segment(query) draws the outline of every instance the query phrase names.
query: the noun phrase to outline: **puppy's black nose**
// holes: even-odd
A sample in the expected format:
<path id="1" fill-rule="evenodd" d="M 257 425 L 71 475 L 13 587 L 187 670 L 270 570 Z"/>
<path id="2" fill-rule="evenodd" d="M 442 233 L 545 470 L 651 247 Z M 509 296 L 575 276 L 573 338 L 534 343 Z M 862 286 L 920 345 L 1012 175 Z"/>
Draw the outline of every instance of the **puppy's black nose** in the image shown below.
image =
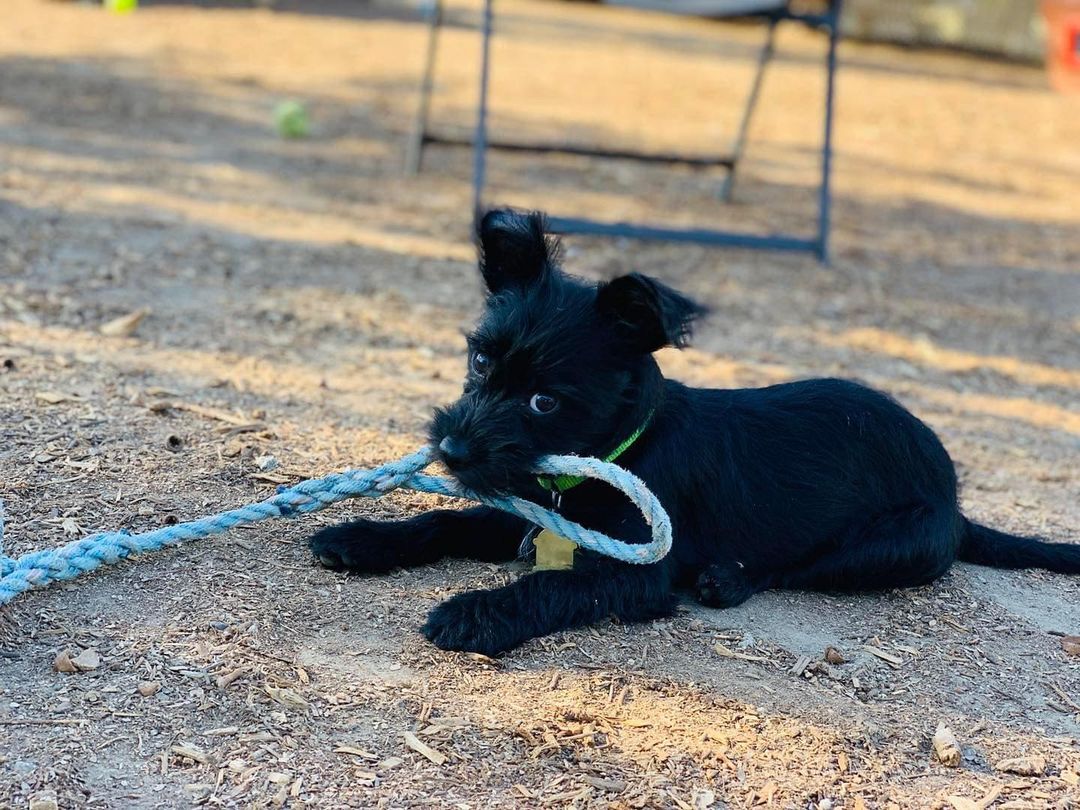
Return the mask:
<path id="1" fill-rule="evenodd" d="M 448 435 L 442 439 L 439 446 L 442 459 L 449 467 L 459 466 L 467 460 L 468 456 L 468 446 L 465 440 L 460 438 Z"/>

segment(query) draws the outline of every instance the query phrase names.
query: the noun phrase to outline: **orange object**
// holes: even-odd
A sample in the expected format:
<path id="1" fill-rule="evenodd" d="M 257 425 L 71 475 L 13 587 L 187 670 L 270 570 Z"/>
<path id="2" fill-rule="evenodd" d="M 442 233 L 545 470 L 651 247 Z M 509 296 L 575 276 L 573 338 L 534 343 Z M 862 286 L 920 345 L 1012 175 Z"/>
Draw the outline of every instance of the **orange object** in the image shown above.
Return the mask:
<path id="1" fill-rule="evenodd" d="M 1080 0 L 1043 0 L 1042 9 L 1047 25 L 1047 67 L 1052 87 L 1062 92 L 1080 92 Z"/>

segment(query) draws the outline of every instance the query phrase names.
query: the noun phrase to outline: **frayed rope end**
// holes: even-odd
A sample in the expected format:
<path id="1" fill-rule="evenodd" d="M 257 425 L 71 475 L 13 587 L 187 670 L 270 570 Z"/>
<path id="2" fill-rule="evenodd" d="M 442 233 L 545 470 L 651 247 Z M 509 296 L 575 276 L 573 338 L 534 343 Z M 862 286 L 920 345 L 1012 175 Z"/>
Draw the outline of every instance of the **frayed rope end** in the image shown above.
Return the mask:
<path id="1" fill-rule="evenodd" d="M 0 576 L 5 576 L 10 573 L 14 569 L 15 561 L 5 555 L 4 539 L 5 517 L 4 501 L 0 498 Z"/>

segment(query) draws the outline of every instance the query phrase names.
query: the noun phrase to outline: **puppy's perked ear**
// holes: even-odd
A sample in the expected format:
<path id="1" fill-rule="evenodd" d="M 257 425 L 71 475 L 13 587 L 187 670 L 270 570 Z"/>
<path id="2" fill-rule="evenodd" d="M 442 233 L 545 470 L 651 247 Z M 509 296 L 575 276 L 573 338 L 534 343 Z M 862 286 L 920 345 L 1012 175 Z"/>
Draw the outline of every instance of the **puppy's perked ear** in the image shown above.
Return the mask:
<path id="1" fill-rule="evenodd" d="M 520 212 L 506 207 L 487 211 L 480 221 L 477 234 L 480 252 L 480 269 L 488 290 L 494 294 L 511 287 L 525 287 L 540 281 L 553 270 L 554 263 L 558 260 L 559 246 L 558 239 L 545 233 L 545 218 L 538 212 Z"/>
<path id="2" fill-rule="evenodd" d="M 611 320 L 623 339 L 633 348 L 644 353 L 651 353 L 665 346 L 684 347 L 689 344 L 694 320 L 708 312 L 705 308 L 677 291 L 647 276 L 633 273 L 600 285 L 597 295 L 597 306 L 602 315 Z"/>

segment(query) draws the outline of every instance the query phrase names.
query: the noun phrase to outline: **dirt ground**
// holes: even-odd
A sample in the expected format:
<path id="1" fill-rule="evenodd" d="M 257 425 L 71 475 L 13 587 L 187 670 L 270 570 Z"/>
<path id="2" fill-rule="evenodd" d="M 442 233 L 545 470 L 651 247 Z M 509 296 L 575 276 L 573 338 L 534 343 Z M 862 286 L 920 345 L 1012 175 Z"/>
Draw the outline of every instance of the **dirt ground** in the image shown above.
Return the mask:
<path id="1" fill-rule="evenodd" d="M 675 619 L 644 626 L 605 625 L 537 640 L 498 660 L 438 652 L 414 631 L 429 608 L 455 591 L 507 582 L 516 571 L 458 560 L 375 579 L 341 577 L 313 565 L 301 540 L 318 526 L 358 513 L 393 517 L 433 506 L 437 498 L 397 494 L 159 554 L 17 600 L 0 615 L 0 808 L 57 795 L 60 807 L 513 807 L 1059 808 L 1080 806 L 1080 658 L 1067 655 L 1061 636 L 1080 633 L 1080 580 L 1033 571 L 1002 572 L 961 565 L 932 587 L 868 596 L 767 593 L 732 611 L 705 610 L 687 598 Z M 419 445 L 430 408 L 455 397 L 463 371 L 463 332 L 482 301 L 468 239 L 470 154 L 433 147 L 418 178 L 400 173 L 425 29 L 396 4 L 297 2 L 274 10 L 152 1 L 125 18 L 77 4 L 5 0 L 0 37 L 0 496 L 7 505 L 6 553 L 16 555 L 101 529 L 148 529 L 267 496 L 277 483 L 392 459 Z M 694 349 L 663 356 L 666 371 L 696 384 L 734 387 L 827 373 L 857 377 L 891 391 L 940 432 L 959 466 L 970 515 L 1009 530 L 1080 542 L 1080 121 L 1075 100 L 1050 94 L 1039 69 L 845 42 L 839 75 L 834 263 L 824 268 L 808 257 L 582 239 L 568 241 L 568 268 L 595 279 L 631 269 L 659 275 L 714 307 Z M 523 0 L 501 10 L 493 79 L 495 129 L 503 133 L 705 153 L 726 148 L 749 76 L 760 29 Z M 794 28 L 783 31 L 733 205 L 715 199 L 720 174 L 569 158 L 495 155 L 491 163 L 491 199 L 599 217 L 804 232 L 812 227 L 823 39 Z M 477 54 L 475 3 L 454 3 L 440 54 L 436 122 L 451 132 L 470 122 Z M 271 110 L 289 96 L 310 105 L 313 136 L 287 143 L 273 132 Z M 941 721 L 958 737 L 964 757 L 955 769 L 934 760 L 930 738 Z M 131 335 L 101 334 L 104 323 L 146 309 Z M 63 651 L 91 668 L 74 674 L 53 670 Z M 1032 776 L 1001 761 L 1043 758 Z M 435 751 L 426 757 L 405 743 L 408 732 Z M 845 664 L 823 661 L 828 645 L 841 650 Z"/>

